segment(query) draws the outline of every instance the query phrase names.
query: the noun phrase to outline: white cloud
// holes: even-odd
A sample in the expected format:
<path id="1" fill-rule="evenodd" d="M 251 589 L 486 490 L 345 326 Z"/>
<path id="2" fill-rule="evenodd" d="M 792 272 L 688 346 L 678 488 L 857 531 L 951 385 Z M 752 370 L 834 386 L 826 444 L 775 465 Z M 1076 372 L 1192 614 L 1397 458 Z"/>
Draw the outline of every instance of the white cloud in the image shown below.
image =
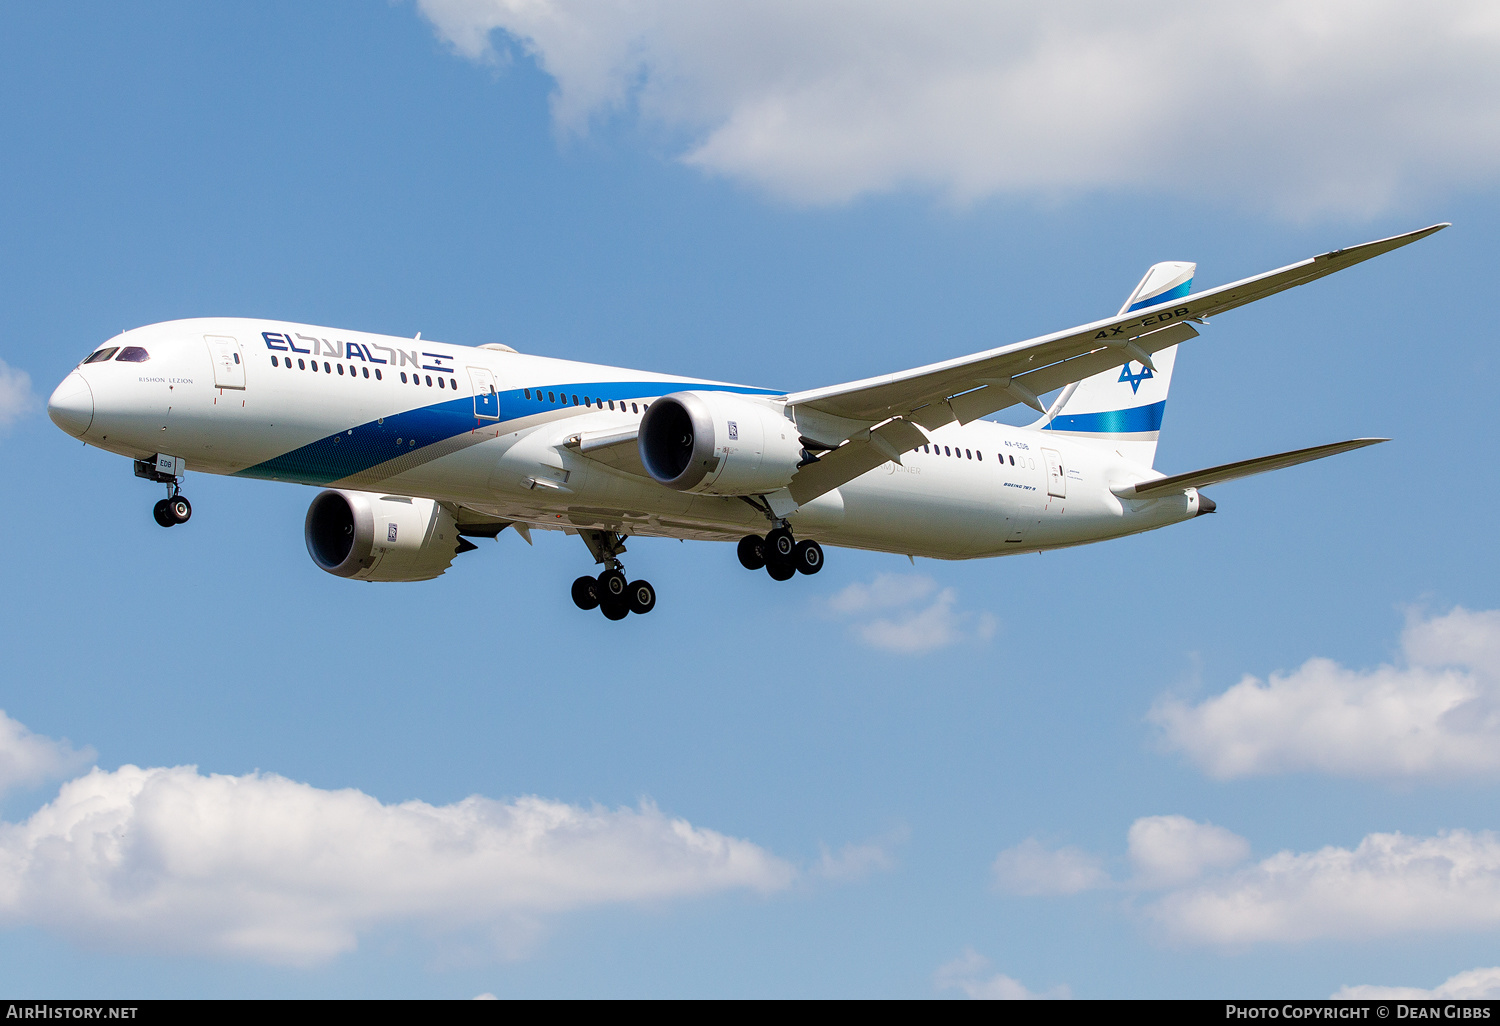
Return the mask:
<path id="1" fill-rule="evenodd" d="M 1500 611 L 1470 612 L 1459 607 L 1446 615 L 1410 621 L 1402 637 L 1404 665 L 1352 671 L 1322 657 L 1310 660 L 1288 675 L 1272 674 L 1266 682 L 1248 676 L 1222 694 L 1192 706 L 1171 697 L 1158 702 L 1149 717 L 1163 729 L 1168 746 L 1181 751 L 1213 777 L 1223 779 L 1283 772 L 1312 771 L 1355 777 L 1446 777 L 1500 773 Z"/>
<path id="2" fill-rule="evenodd" d="M 971 999 L 1008 1000 L 1064 999 L 1071 997 L 1068 986 L 1059 986 L 1043 993 L 1030 992 L 1021 982 L 1003 974 L 986 975 L 990 967 L 989 960 L 968 947 L 960 957 L 938 969 L 933 978 L 939 990 L 958 989 Z"/>
<path id="3" fill-rule="evenodd" d="M 908 831 L 903 828 L 883 838 L 861 844 L 846 844 L 836 852 L 830 849 L 826 844 L 820 846 L 820 858 L 811 869 L 814 874 L 828 880 L 843 883 L 857 882 L 877 872 L 884 872 L 893 869 L 897 863 L 892 849 L 907 839 Z"/>
<path id="4" fill-rule="evenodd" d="M 1180 941 L 1232 947 L 1261 943 L 1295 943 L 1321 939 L 1357 939 L 1404 934 L 1488 930 L 1500 927 L 1500 837 L 1493 833 L 1456 830 L 1425 838 L 1396 833 L 1371 833 L 1352 849 L 1332 846 L 1309 852 L 1282 851 L 1251 865 L 1240 865 L 1249 855 L 1248 842 L 1227 830 L 1176 816 L 1138 818 L 1129 831 L 1129 857 L 1137 873 L 1133 879 L 1116 885 L 1103 869 L 1104 858 L 1072 847 L 1051 852 L 1032 839 L 1001 853 L 994 866 L 1000 888 L 1019 894 L 1056 895 L 1110 887 L 1157 894 L 1139 908 L 1142 915 L 1167 935 Z"/>
<path id="5" fill-rule="evenodd" d="M 23 725 L 0 710 L 0 794 L 19 787 L 30 786 L 61 778 L 91 763 L 95 756 L 93 749 L 76 750 L 66 741 L 59 741 L 32 733 Z"/>
<path id="6" fill-rule="evenodd" d="M 36 398 L 31 391 L 31 383 L 28 373 L 11 367 L 0 359 L 0 430 L 8 427 L 17 420 L 33 411 L 37 406 Z"/>
<path id="7" fill-rule="evenodd" d="M 1075 847 L 1048 849 L 1032 837 L 1000 853 L 991 867 L 996 886 L 1005 892 L 1022 895 L 1066 895 L 1106 886 L 1111 882 L 1100 858 Z"/>
<path id="8" fill-rule="evenodd" d="M 1392 0 L 1278 0 L 1189 5 L 1083 0 L 1038 5 L 1017 0 L 772 0 L 752 5 L 710 0 L 417 0 L 439 35 L 465 56 L 482 61 L 517 46 L 552 77 L 554 119 L 565 132 L 585 132 L 591 121 L 623 113 L 686 138 L 681 160 L 797 201 L 822 204 L 913 185 L 961 201 L 994 194 L 1054 195 L 1121 187 L 1202 196 L 1276 209 L 1285 215 L 1369 215 L 1436 190 L 1492 181 L 1500 169 L 1500 136 L 1491 129 L 1500 107 L 1500 10 L 1486 0 L 1439 0 L 1423 6 Z"/>
<path id="9" fill-rule="evenodd" d="M 1370 1000 L 1393 999 L 1430 1000 L 1500 1000 L 1500 967 L 1472 969 L 1455 975 L 1432 989 L 1370 985 L 1346 986 L 1331 996 L 1335 1000 Z"/>
<path id="10" fill-rule="evenodd" d="M 1307 853 L 1281 852 L 1247 868 L 1168 893 L 1146 910 L 1149 917 L 1174 936 L 1223 946 L 1264 942 L 1288 943 L 1327 938 L 1364 938 L 1405 933 L 1492 929 L 1500 925 L 1500 838 L 1489 832 L 1454 831 L 1431 837 L 1412 837 L 1398 833 L 1369 834 L 1353 849 L 1330 847 Z"/>
<path id="11" fill-rule="evenodd" d="M 435 934 L 478 930 L 500 951 L 534 930 L 537 916 L 612 903 L 647 902 L 733 890 L 769 892 L 789 885 L 796 871 L 754 844 L 667 817 L 649 803 L 634 809 L 585 808 L 532 797 L 499 802 L 475 796 L 444 807 L 413 801 L 388 805 L 356 790 L 327 791 L 272 775 L 202 775 L 193 767 L 142 769 L 129 765 L 111 773 L 97 770 L 63 785 L 56 799 L 20 824 L 0 824 L 0 924 L 34 924 L 86 942 L 128 948 L 244 957 L 289 964 L 317 963 L 354 948 L 361 932 L 404 923 Z"/>
<path id="12" fill-rule="evenodd" d="M 957 592 L 952 588 L 938 589 L 935 581 L 923 575 L 880 574 L 869 583 L 850 584 L 828 601 L 828 609 L 833 615 L 854 620 L 851 629 L 862 642 L 877 649 L 904 654 L 919 654 L 971 640 L 986 640 L 994 634 L 995 620 L 991 614 L 957 610 Z"/>
<path id="13" fill-rule="evenodd" d="M 1142 817 L 1133 823 L 1128 832 L 1128 853 L 1136 872 L 1135 885 L 1142 887 L 1160 887 L 1178 885 L 1198 878 L 1205 870 L 1229 867 L 1244 861 L 1250 854 L 1249 841 L 1221 827 L 1197 822 L 1180 815 Z"/>

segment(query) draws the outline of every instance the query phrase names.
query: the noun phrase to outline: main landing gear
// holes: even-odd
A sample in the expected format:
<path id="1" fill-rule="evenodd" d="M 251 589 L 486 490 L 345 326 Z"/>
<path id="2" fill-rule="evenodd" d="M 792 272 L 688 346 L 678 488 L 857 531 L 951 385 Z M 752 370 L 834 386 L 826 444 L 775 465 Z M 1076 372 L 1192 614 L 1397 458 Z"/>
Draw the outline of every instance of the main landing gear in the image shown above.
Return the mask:
<path id="1" fill-rule="evenodd" d="M 645 581 L 628 582 L 618 555 L 625 551 L 624 537 L 613 532 L 588 530 L 579 532 L 597 561 L 606 565 L 606 569 L 596 577 L 582 576 L 573 581 L 571 593 L 575 605 L 584 610 L 599 609 L 608 620 L 622 620 L 632 613 L 645 614 L 655 608 L 656 594 L 652 585 Z"/>
<path id="2" fill-rule="evenodd" d="M 171 527 L 186 523 L 192 515 L 192 505 L 180 492 L 180 472 L 183 468 L 183 461 L 179 458 L 157 456 L 156 460 L 135 460 L 135 475 L 167 486 L 167 497 L 157 502 L 153 508 L 153 517 L 161 527 Z M 170 468 L 172 472 L 159 468 Z"/>
<path id="3" fill-rule="evenodd" d="M 788 527 L 776 527 L 765 536 L 751 535 L 741 538 L 737 548 L 738 558 L 744 567 L 751 570 L 765 569 L 774 580 L 783 581 L 791 579 L 796 573 L 815 574 L 822 569 L 824 560 L 822 548 L 816 541 L 806 540 L 797 543 Z"/>

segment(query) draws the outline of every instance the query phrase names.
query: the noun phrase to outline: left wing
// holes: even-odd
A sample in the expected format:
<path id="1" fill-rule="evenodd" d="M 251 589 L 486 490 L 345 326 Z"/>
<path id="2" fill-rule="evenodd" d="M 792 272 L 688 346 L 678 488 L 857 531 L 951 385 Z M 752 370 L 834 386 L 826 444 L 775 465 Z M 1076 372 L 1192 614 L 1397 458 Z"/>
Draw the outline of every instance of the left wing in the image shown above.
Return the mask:
<path id="1" fill-rule="evenodd" d="M 1131 360 L 1178 343 L 1198 334 L 1186 321 L 1199 321 L 1322 277 L 1424 238 L 1449 225 L 1443 223 L 1405 234 L 1334 251 L 1211 290 L 1026 341 L 893 374 L 787 395 L 786 404 L 843 420 L 874 423 L 899 416 L 931 429 L 953 421 L 968 422 L 1019 402 L 1035 406 L 1038 395 Z M 820 439 L 835 444 L 843 439 Z"/>

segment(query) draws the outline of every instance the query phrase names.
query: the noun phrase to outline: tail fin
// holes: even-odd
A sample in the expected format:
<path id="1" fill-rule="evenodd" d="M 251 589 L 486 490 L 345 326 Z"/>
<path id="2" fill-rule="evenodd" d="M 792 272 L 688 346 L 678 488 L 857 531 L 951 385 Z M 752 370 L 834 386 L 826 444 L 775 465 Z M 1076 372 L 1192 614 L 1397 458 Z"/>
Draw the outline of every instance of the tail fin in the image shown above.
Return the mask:
<path id="1" fill-rule="evenodd" d="M 1102 372 L 1068 386 L 1033 428 L 1095 441 L 1146 467 L 1152 466 L 1177 349 L 1175 345 L 1152 354 L 1153 368 L 1127 361 L 1122 367 Z M 1192 262 L 1173 262 L 1154 264 L 1121 308 L 1121 314 L 1188 295 L 1196 267 Z"/>

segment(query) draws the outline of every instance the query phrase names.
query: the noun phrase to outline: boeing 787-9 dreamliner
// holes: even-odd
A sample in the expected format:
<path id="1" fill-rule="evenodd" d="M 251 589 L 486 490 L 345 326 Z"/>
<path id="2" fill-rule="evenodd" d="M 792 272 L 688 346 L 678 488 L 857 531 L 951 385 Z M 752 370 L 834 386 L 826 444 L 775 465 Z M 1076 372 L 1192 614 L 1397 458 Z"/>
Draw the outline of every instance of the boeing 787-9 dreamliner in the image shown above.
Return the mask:
<path id="1" fill-rule="evenodd" d="M 496 343 L 471 347 L 253 318 L 189 318 L 129 330 L 93 351 L 54 391 L 47 406 L 52 420 L 71 436 L 134 461 L 135 473 L 167 487 L 153 514 L 164 528 L 185 523 L 193 510 L 180 485 L 187 470 L 324 487 L 305 515 L 305 540 L 312 560 L 330 574 L 362 581 L 418 581 L 439 577 L 478 538 L 542 528 L 577 534 L 603 572 L 573 582 L 574 602 L 616 620 L 654 608 L 655 589 L 626 576 L 620 558 L 631 535 L 736 542 L 740 563 L 782 581 L 822 569 L 825 545 L 946 559 L 982 558 L 1080 545 L 1164 527 L 1215 510 L 1200 488 L 1382 442 L 1361 437 L 1185 473 L 1163 474 L 1153 463 L 1177 349 L 1212 317 L 1406 245 L 1446 227 L 1441 225 L 1328 253 L 1194 295 L 1192 262 L 1152 266 L 1115 316 L 1038 338 L 873 378 L 796 393 L 535 356 Z M 1016 403 L 1033 407 L 1040 418 L 1024 428 L 983 419 Z M 1062 389 L 1048 408 L 1038 397 Z"/>

